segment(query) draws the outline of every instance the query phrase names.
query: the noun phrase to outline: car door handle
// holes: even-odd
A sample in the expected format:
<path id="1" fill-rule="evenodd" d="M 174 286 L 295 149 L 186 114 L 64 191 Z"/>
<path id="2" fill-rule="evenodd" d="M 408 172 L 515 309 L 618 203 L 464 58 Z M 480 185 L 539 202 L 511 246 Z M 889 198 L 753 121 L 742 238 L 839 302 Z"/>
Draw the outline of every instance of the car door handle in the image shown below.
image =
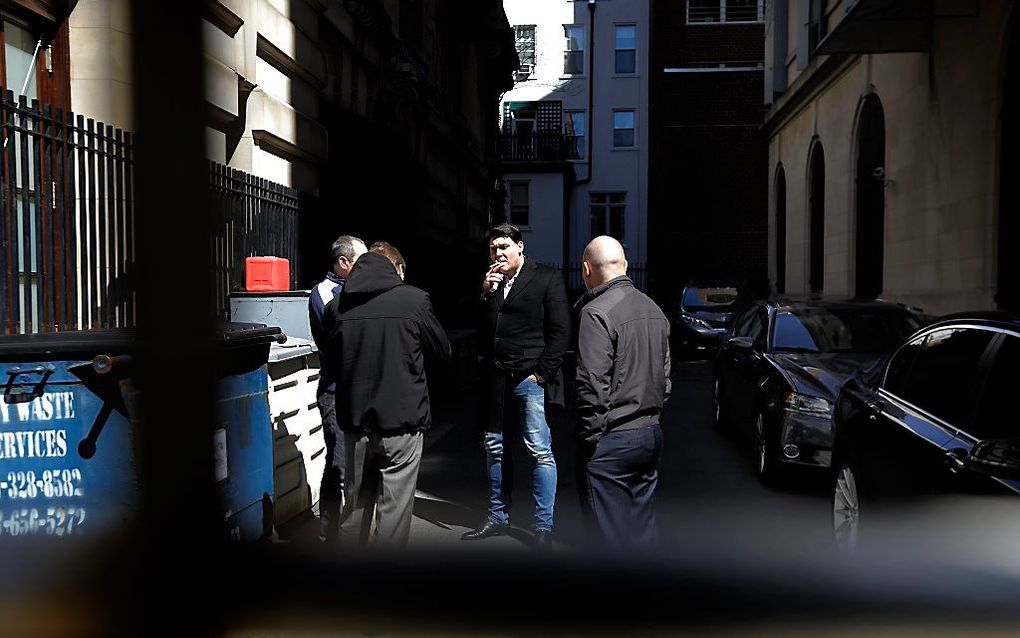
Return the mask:
<path id="1" fill-rule="evenodd" d="M 877 420 L 882 411 L 882 405 L 874 400 L 868 399 L 864 399 L 864 404 L 867 409 L 868 415 L 868 420 L 873 421 Z"/>
<path id="2" fill-rule="evenodd" d="M 966 456 L 963 450 L 956 449 L 953 449 L 945 451 L 945 455 L 947 463 L 951 472 L 956 473 L 962 472 L 966 466 Z"/>

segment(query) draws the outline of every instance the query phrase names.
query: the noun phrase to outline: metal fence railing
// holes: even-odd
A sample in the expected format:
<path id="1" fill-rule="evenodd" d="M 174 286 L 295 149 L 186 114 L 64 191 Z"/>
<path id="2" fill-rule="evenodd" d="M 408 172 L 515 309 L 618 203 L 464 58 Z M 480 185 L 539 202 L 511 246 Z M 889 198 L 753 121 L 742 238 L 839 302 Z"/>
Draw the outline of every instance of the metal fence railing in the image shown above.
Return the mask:
<path id="1" fill-rule="evenodd" d="M 566 136 L 562 133 L 555 131 L 537 131 L 529 133 L 502 133 L 499 138 L 499 156 L 502 161 L 510 161 L 527 162 L 534 161 L 560 161 L 579 158 L 579 136 Z"/>
<path id="2" fill-rule="evenodd" d="M 133 326 L 135 322 L 135 222 L 141 211 L 134 210 L 132 133 L 7 92 L 0 96 L 0 291 L 0 335 Z M 213 307 L 225 319 L 229 292 L 244 288 L 244 257 L 276 255 L 290 260 L 292 288 L 296 283 L 300 266 L 298 220 L 302 207 L 301 192 L 212 162 L 210 166 L 211 212 L 215 223 L 210 246 L 213 269 Z"/>
<path id="3" fill-rule="evenodd" d="M 579 296 L 579 293 L 584 291 L 585 287 L 581 272 L 581 265 L 572 265 L 565 268 L 559 265 L 555 265 L 563 272 L 568 291 L 572 292 L 572 297 Z M 646 265 L 642 264 L 628 264 L 627 275 L 634 283 L 635 287 L 643 291 L 647 291 L 647 283 L 648 273 Z"/>
<path id="4" fill-rule="evenodd" d="M 216 229 L 213 234 L 211 247 L 213 259 L 214 297 L 217 315 L 225 318 L 228 308 L 228 293 L 244 290 L 244 259 L 251 256 L 274 256 L 288 258 L 290 267 L 290 287 L 295 289 L 300 268 L 299 219 L 302 208 L 302 199 L 299 191 L 214 162 L 210 162 L 210 181 L 213 211 L 216 218 Z"/>
<path id="5" fill-rule="evenodd" d="M 2 150 L 0 154 L 0 263 L 4 272 L 0 282 L 0 315 L 3 319 L 2 333 L 10 334 L 129 325 L 134 317 L 132 273 L 134 260 L 132 236 L 133 219 L 131 162 L 132 134 L 40 103 L 7 91 L 0 99 L 0 123 L 2 127 Z"/>

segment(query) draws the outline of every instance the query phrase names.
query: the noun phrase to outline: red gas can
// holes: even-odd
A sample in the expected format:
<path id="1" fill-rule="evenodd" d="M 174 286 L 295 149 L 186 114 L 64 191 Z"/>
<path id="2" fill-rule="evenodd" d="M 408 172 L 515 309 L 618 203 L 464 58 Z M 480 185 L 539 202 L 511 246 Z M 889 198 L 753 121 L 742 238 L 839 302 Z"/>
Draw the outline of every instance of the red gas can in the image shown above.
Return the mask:
<path id="1" fill-rule="evenodd" d="M 248 292 L 262 292 L 285 291 L 290 290 L 289 259 L 270 256 L 258 256 L 256 257 L 246 257 L 245 262 L 245 287 Z"/>

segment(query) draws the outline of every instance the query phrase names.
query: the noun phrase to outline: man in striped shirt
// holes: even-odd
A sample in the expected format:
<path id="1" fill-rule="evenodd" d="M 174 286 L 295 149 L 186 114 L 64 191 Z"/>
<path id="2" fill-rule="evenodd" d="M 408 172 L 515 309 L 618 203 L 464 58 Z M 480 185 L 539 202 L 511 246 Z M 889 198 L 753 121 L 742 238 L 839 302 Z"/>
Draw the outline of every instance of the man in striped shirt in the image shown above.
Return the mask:
<path id="1" fill-rule="evenodd" d="M 312 337 L 318 350 L 320 359 L 320 376 L 317 389 L 317 402 L 322 420 L 326 452 L 325 465 L 321 482 L 319 507 L 320 521 L 320 540 L 330 543 L 336 542 L 344 478 L 344 461 L 343 436 L 337 423 L 335 404 L 335 371 L 327 360 L 326 347 L 328 337 L 323 328 L 323 315 L 325 307 L 340 293 L 349 274 L 359 256 L 367 251 L 365 243 L 361 238 L 343 234 L 333 243 L 331 252 L 332 266 L 325 279 L 313 288 L 309 297 L 309 318 Z"/>

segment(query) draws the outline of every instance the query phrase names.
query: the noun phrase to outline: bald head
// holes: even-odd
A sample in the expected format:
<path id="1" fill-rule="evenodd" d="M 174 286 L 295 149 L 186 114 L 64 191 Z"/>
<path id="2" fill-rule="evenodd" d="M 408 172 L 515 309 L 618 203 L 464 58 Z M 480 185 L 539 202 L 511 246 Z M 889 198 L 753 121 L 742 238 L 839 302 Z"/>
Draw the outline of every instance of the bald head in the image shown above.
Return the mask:
<path id="1" fill-rule="evenodd" d="M 626 274 L 627 264 L 624 248 L 616 239 L 609 236 L 599 236 L 592 240 L 586 247 L 583 253 L 583 273 L 586 285 L 589 289 L 614 278 Z"/>

